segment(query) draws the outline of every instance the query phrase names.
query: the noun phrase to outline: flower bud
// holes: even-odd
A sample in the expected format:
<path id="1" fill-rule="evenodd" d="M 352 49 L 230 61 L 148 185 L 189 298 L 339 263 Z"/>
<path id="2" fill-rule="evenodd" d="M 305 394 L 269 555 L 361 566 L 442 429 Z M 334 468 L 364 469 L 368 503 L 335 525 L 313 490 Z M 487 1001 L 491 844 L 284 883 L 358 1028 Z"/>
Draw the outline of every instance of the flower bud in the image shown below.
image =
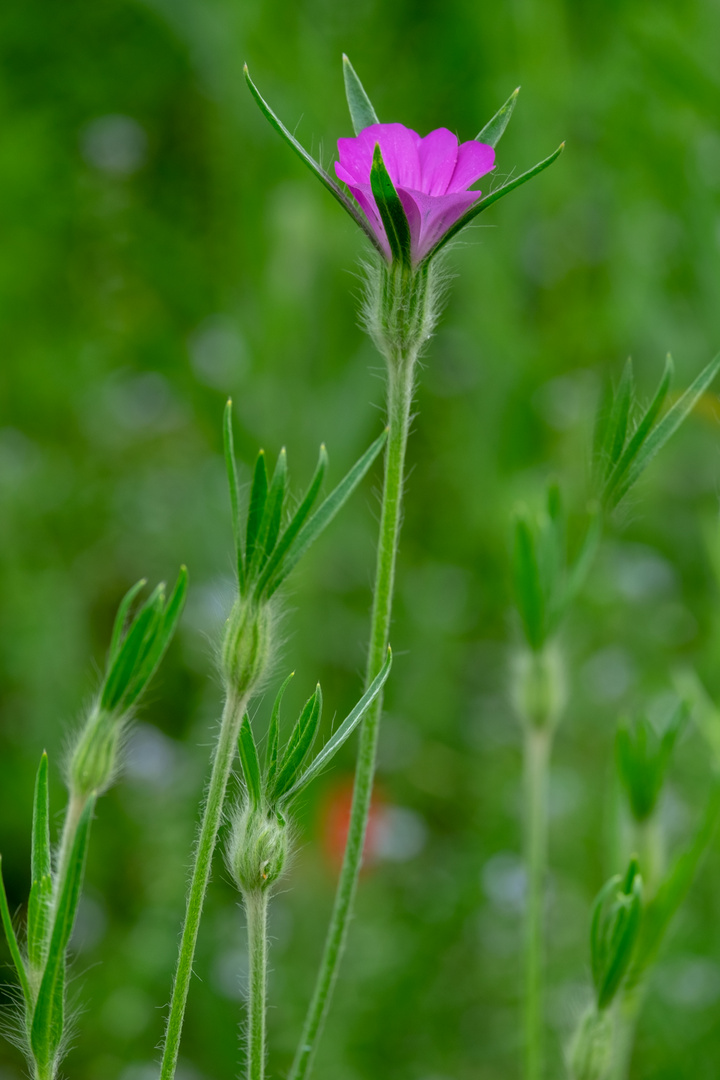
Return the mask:
<path id="1" fill-rule="evenodd" d="M 234 605 L 227 622 L 221 657 L 221 670 L 227 689 L 245 695 L 257 689 L 267 669 L 271 653 L 272 619 L 267 604 L 254 605 L 239 597 Z"/>
<path id="2" fill-rule="evenodd" d="M 571 1080 L 604 1080 L 608 1075 L 612 1062 L 613 1039 L 612 1022 L 610 1014 L 606 1012 L 599 1012 L 590 1007 L 583 1016 L 574 1037 L 569 1054 L 569 1069 Z"/>
<path id="3" fill-rule="evenodd" d="M 524 649 L 516 654 L 513 666 L 512 685 L 513 703 L 522 721 L 535 728 L 552 730 L 560 718 L 566 702 L 566 686 L 564 668 L 560 652 L 555 645 L 548 644 L 538 651 Z"/>
<path id="4" fill-rule="evenodd" d="M 272 813 L 268 816 L 264 810 L 256 809 L 249 802 L 239 808 L 234 819 L 227 854 L 228 867 L 242 893 L 246 893 L 266 890 L 281 876 L 288 852 L 287 827 Z"/>
<path id="5" fill-rule="evenodd" d="M 85 799 L 92 794 L 101 795 L 111 784 L 116 774 L 118 750 L 123 724 L 123 719 L 96 706 L 91 713 L 76 743 L 70 759 L 69 772 L 69 783 L 72 794 Z"/>

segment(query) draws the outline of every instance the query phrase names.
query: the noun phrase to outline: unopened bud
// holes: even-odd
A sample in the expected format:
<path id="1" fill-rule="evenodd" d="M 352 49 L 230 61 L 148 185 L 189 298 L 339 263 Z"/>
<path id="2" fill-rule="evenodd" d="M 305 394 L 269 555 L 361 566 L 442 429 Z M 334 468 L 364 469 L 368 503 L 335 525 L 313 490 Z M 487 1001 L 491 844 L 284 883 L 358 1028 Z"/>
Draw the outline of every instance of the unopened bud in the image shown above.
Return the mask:
<path id="1" fill-rule="evenodd" d="M 70 759 L 69 774 L 70 787 L 73 794 L 85 798 L 93 794 L 101 794 L 109 787 L 116 775 L 119 742 L 123 726 L 121 718 L 96 706 L 91 713 L 77 741 Z"/>
<path id="2" fill-rule="evenodd" d="M 548 644 L 538 651 L 524 649 L 516 654 L 513 665 L 512 678 L 513 703 L 522 721 L 536 728 L 553 729 L 559 720 L 566 703 L 566 686 L 564 668 L 560 652 L 554 644 Z"/>
<path id="3" fill-rule="evenodd" d="M 288 849 L 287 826 L 272 813 L 268 816 L 264 810 L 254 808 L 249 802 L 238 810 L 234 820 L 227 853 L 227 863 L 239 889 L 244 893 L 267 890 L 280 876 L 286 861 Z"/>
<path id="4" fill-rule="evenodd" d="M 611 1015 L 607 1011 L 599 1012 L 594 1008 L 589 1008 L 582 1018 L 570 1048 L 569 1057 L 569 1068 L 571 1080 L 606 1080 L 612 1064 L 613 1036 Z"/>
<path id="5" fill-rule="evenodd" d="M 244 695 L 258 688 L 267 669 L 271 653 L 272 617 L 267 605 L 256 606 L 238 597 L 227 621 L 221 656 L 222 672 L 226 687 Z"/>

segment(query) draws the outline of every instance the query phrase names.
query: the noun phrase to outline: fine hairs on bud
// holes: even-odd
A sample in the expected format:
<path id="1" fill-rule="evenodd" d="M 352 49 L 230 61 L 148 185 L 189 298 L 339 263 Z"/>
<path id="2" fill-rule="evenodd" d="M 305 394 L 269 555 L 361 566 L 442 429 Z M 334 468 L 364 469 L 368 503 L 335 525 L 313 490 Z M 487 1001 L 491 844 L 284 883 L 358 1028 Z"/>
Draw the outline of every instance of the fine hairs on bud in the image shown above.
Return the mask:
<path id="1" fill-rule="evenodd" d="M 413 269 L 393 263 L 389 264 L 378 256 L 364 259 L 361 263 L 364 274 L 364 286 L 361 311 L 361 324 L 390 365 L 400 357 L 409 357 L 414 361 L 419 357 L 433 333 L 445 301 L 451 276 L 445 269 L 441 258 L 436 258 L 421 269 Z"/>
<path id="2" fill-rule="evenodd" d="M 288 834 L 288 825 L 273 812 L 261 807 L 254 807 L 247 798 L 233 813 L 230 834 L 226 854 L 226 864 L 242 895 L 266 891 L 279 879 L 285 867 L 289 851 Z"/>
<path id="3" fill-rule="evenodd" d="M 257 605 L 238 595 L 227 620 L 220 652 L 220 668 L 226 688 L 244 696 L 257 693 L 270 673 L 275 647 L 277 616 L 275 604 L 264 602 Z"/>
<path id="4" fill-rule="evenodd" d="M 118 774 L 120 757 L 132 716 L 130 712 L 120 714 L 101 709 L 98 702 L 92 708 L 84 725 L 78 734 L 68 754 L 66 771 L 68 787 L 73 795 L 84 799 L 92 795 L 101 795 L 113 784 Z"/>

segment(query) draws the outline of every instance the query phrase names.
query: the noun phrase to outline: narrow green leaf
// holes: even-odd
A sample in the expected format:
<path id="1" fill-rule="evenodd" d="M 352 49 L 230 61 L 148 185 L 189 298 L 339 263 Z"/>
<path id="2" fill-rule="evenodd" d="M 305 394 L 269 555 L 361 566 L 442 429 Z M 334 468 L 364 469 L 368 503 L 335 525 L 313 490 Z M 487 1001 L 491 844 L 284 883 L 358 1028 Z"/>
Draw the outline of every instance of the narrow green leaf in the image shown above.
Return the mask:
<path id="1" fill-rule="evenodd" d="M 608 437 L 609 426 L 614 397 L 610 380 L 605 380 L 601 396 L 595 415 L 592 445 L 592 476 L 596 489 L 600 488 L 607 471 L 606 448 Z"/>
<path id="2" fill-rule="evenodd" d="M 281 761 L 275 781 L 272 787 L 271 802 L 275 803 L 280 800 L 292 786 L 301 767 L 314 742 L 319 724 L 322 707 L 322 695 L 319 683 L 314 693 L 306 703 L 291 734 Z"/>
<path id="3" fill-rule="evenodd" d="M 271 554 L 276 544 L 280 530 L 283 509 L 287 492 L 287 455 L 284 447 L 280 452 L 266 498 L 263 516 L 256 539 L 252 562 L 248 569 L 248 579 L 252 580 L 256 575 L 258 570 L 264 565 L 265 558 Z"/>
<path id="4" fill-rule="evenodd" d="M 537 550 L 539 577 L 545 598 L 546 610 L 546 633 L 551 634 L 563 610 L 565 598 L 565 584 L 563 579 L 566 562 L 566 540 L 565 519 L 560 488 L 557 483 L 550 483 L 547 490 L 547 515 L 538 534 Z"/>
<path id="5" fill-rule="evenodd" d="M 33 811 L 31 858 L 31 887 L 28 905 L 27 939 L 29 962 L 35 967 L 41 966 L 44 959 L 44 948 L 48 927 L 49 910 L 48 905 L 51 894 L 51 858 L 49 818 L 48 763 L 47 753 L 43 752 L 37 773 L 35 785 Z"/>
<path id="6" fill-rule="evenodd" d="M 320 447 L 318 463 L 314 474 L 305 496 L 280 538 L 261 575 L 256 587 L 256 595 L 260 597 L 282 561 L 286 553 L 290 549 L 309 514 L 320 490 L 328 462 L 326 450 L 324 444 Z"/>
<path id="7" fill-rule="evenodd" d="M 264 586 L 264 593 L 268 599 L 273 594 L 312 544 L 332 520 L 364 477 L 384 446 L 387 438 L 387 428 L 380 437 L 375 441 L 297 533 L 290 547 L 273 575 Z"/>
<path id="8" fill-rule="evenodd" d="M 669 390 L 673 373 L 672 357 L 668 354 L 663 375 L 655 395 L 633 433 L 607 481 L 603 495 L 603 501 L 605 505 L 614 503 L 613 495 L 618 486 L 648 437 L 655 423 Z"/>
<path id="9" fill-rule="evenodd" d="M 136 700 L 150 682 L 165 654 L 173 637 L 183 610 L 188 587 L 188 574 L 186 566 L 181 566 L 176 584 L 164 610 L 160 624 L 149 643 L 145 654 L 137 670 L 133 700 Z"/>
<path id="10" fill-rule="evenodd" d="M 153 592 L 136 616 L 120 647 L 113 663 L 106 677 L 101 694 L 101 708 L 110 712 L 117 708 L 133 694 L 136 669 L 147 648 L 150 641 L 161 621 L 164 603 L 164 587 L 161 583 Z"/>
<path id="11" fill-rule="evenodd" d="M 291 672 L 281 686 L 276 696 L 271 716 L 266 747 L 265 764 L 265 791 L 269 791 L 274 781 L 277 770 L 279 746 L 279 716 L 282 700 L 289 684 L 295 673 Z"/>
<path id="12" fill-rule="evenodd" d="M 25 1001 L 30 1009 L 32 1006 L 32 995 L 28 976 L 15 933 L 8 905 L 2 872 L 2 858 L 0 855 L 0 917 L 13 964 L 18 976 Z"/>
<path id="13" fill-rule="evenodd" d="M 388 656 L 382 669 L 363 696 L 308 767 L 282 797 L 282 801 L 286 802 L 296 795 L 325 767 L 351 735 L 361 722 L 370 706 L 380 693 L 388 677 L 392 664 L 392 653 L 388 647 Z"/>
<path id="14" fill-rule="evenodd" d="M 516 519 L 513 569 L 516 598 L 528 643 L 535 650 L 540 649 L 545 642 L 545 599 L 541 581 L 534 535 L 528 520 L 520 516 Z"/>
<path id="15" fill-rule="evenodd" d="M 265 511 L 268 489 L 268 480 L 264 450 L 260 449 L 255 466 L 248 510 L 245 552 L 245 567 L 246 579 L 249 579 L 250 569 L 253 565 L 258 536 Z"/>
<path id="16" fill-rule="evenodd" d="M 554 153 L 515 179 L 508 182 L 475 203 L 438 241 L 422 261 L 422 265 L 426 264 L 437 255 L 439 251 L 476 217 L 490 206 L 504 197 L 512 191 L 523 185 L 550 166 L 563 152 L 565 144 L 563 142 Z"/>
<path id="17" fill-rule="evenodd" d="M 66 952 L 70 939 L 82 887 L 89 840 L 90 827 L 95 800 L 90 798 L 84 808 L 79 821 L 67 867 L 67 871 L 58 900 L 48 951 L 47 959 L 34 1011 L 30 1035 L 31 1049 L 41 1071 L 50 1069 L 62 1040 L 64 1028 L 64 1001 Z"/>
<path id="18" fill-rule="evenodd" d="M 476 141 L 489 145 L 495 148 L 500 140 L 512 116 L 520 90 L 518 86 L 504 104 L 493 117 L 481 130 L 476 137 Z"/>
<path id="19" fill-rule="evenodd" d="M 260 808 L 262 799 L 262 793 L 261 772 L 257 750 L 249 718 L 246 713 L 240 727 L 238 742 L 239 754 L 249 797 L 255 810 Z"/>
<path id="20" fill-rule="evenodd" d="M 411 265 L 411 235 L 408 220 L 402 203 L 383 161 L 380 145 L 376 143 L 374 150 L 370 178 L 372 192 L 383 223 L 392 255 L 393 261 Z"/>
<path id="21" fill-rule="evenodd" d="M 232 419 L 232 399 L 228 399 L 224 412 L 223 425 L 223 435 L 224 453 L 230 498 L 233 536 L 236 554 L 236 561 L 240 590 L 242 593 L 244 586 L 243 543 L 241 529 L 239 501 L 239 486 L 234 446 L 234 441 Z"/>
<path id="22" fill-rule="evenodd" d="M 343 54 L 343 69 L 345 88 L 348 106 L 355 135 L 359 134 L 364 128 L 379 123 L 377 115 L 364 88 L 357 75 L 347 55 Z"/>
<path id="23" fill-rule="evenodd" d="M 114 661 L 119 650 L 125 625 L 129 610 L 133 601 L 138 594 L 147 584 L 146 579 L 141 579 L 126 593 L 119 606 L 114 623 L 111 640 L 108 659 L 108 667 L 110 667 Z"/>
<path id="24" fill-rule="evenodd" d="M 379 253 L 384 256 L 382 248 L 363 213 L 346 195 L 319 163 L 313 159 L 282 123 L 261 95 L 251 78 L 246 64 L 243 70 L 250 90 L 261 111 L 271 125 L 301 159 L 359 226 Z"/>
<path id="25" fill-rule="evenodd" d="M 630 985 L 636 985 L 655 958 L 670 924 L 686 896 L 696 874 L 700 861 L 712 838 L 720 812 L 720 784 L 716 780 L 703 819 L 689 848 L 679 856 L 655 895 L 646 907 L 640 930 L 637 952 L 628 979 Z"/>
<path id="26" fill-rule="evenodd" d="M 614 397 L 608 427 L 605 448 L 605 456 L 610 468 L 614 467 L 622 453 L 625 446 L 630 410 L 634 400 L 634 379 L 632 361 L 629 357 L 623 370 L 617 392 Z"/>
<path id="27" fill-rule="evenodd" d="M 636 943 L 642 919 L 641 880 L 637 874 L 633 881 L 629 894 L 618 898 L 615 916 L 610 925 L 608 947 L 608 964 L 598 994 L 597 1002 L 599 1010 L 605 1009 L 611 1004 L 627 972 Z"/>
<path id="28" fill-rule="evenodd" d="M 702 395 L 712 382 L 720 369 L 720 352 L 707 366 L 649 434 L 622 482 L 616 490 L 613 501 L 616 506 L 638 479 L 649 463 L 668 441 L 693 409 Z"/>
<path id="29" fill-rule="evenodd" d="M 598 512 L 591 516 L 581 548 L 569 572 L 565 596 L 565 607 L 569 604 L 577 595 L 584 584 L 597 552 L 602 534 L 602 517 Z"/>

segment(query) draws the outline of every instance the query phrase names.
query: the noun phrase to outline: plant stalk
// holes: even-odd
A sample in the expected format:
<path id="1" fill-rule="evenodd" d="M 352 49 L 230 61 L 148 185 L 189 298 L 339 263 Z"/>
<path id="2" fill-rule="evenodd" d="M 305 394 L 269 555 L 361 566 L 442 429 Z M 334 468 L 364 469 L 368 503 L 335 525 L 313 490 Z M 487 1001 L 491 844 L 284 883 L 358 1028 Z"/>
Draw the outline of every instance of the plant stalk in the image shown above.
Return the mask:
<path id="1" fill-rule="evenodd" d="M 344 948 L 358 882 L 371 803 L 383 695 L 379 694 L 367 713 L 361 727 L 348 836 L 332 914 L 319 970 L 298 1049 L 288 1080 L 303 1080 L 308 1076 L 326 1017 Z M 391 617 L 395 569 L 400 528 L 406 447 L 409 429 L 413 384 L 413 371 L 416 353 L 388 358 L 388 434 L 369 649 L 365 684 L 366 689 L 382 668 L 386 655 Z"/>
<path id="2" fill-rule="evenodd" d="M 547 727 L 534 727 L 526 725 L 524 746 L 526 821 L 525 825 L 526 863 L 528 873 L 525 953 L 525 1080 L 542 1080 L 544 1060 L 544 995 L 543 991 L 545 887 L 548 858 L 548 783 L 552 733 Z"/>
<path id="3" fill-rule="evenodd" d="M 247 705 L 247 696 L 229 691 L 224 709 L 205 802 L 187 899 L 186 910 L 170 1004 L 161 1065 L 160 1080 L 173 1080 L 177 1065 L 180 1042 L 196 944 L 204 901 L 211 870 L 212 860 L 222 816 L 227 786 L 236 750 L 240 725 Z"/>
<path id="4" fill-rule="evenodd" d="M 267 921 L 269 897 L 269 890 L 255 890 L 245 894 L 244 898 L 247 920 L 249 959 L 248 1028 L 247 1047 L 247 1080 L 264 1080 L 266 1051 L 267 947 Z"/>

